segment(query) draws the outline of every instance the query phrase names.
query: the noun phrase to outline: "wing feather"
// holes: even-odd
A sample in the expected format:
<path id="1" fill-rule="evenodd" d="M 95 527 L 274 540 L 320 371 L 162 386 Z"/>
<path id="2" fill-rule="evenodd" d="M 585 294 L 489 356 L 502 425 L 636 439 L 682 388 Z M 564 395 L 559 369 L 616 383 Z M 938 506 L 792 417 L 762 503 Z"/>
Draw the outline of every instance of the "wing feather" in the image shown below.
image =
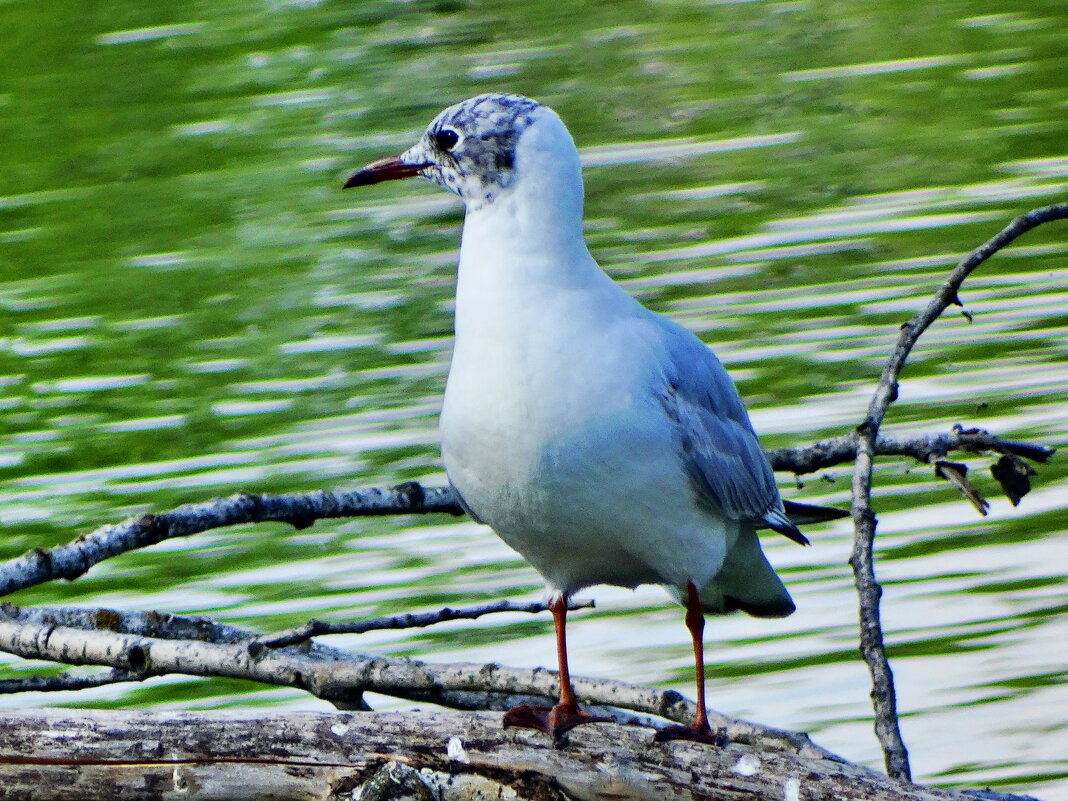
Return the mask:
<path id="1" fill-rule="evenodd" d="M 744 405 L 730 377 L 710 349 L 684 329 L 672 323 L 668 327 L 669 366 L 660 398 L 663 408 L 676 425 L 685 466 L 698 498 L 730 517 L 760 523 L 802 544 L 809 542 L 786 516 L 770 465 L 753 429 Z"/>

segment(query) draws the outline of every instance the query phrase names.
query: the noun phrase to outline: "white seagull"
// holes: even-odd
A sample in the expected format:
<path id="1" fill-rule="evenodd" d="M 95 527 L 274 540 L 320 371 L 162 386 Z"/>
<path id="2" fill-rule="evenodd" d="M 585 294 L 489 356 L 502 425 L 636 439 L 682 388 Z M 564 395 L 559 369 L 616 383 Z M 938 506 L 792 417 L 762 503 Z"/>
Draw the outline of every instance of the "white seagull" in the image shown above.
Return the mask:
<path id="1" fill-rule="evenodd" d="M 556 113 L 536 101 L 516 95 L 486 93 L 441 111 L 418 143 L 398 157 L 376 161 L 350 176 L 345 188 L 416 176 L 425 177 L 460 196 L 466 206 L 456 292 L 455 347 L 439 427 L 447 475 L 463 507 L 529 561 L 547 581 L 556 630 L 560 683 L 560 702 L 552 708 L 521 706 L 506 713 L 505 725 L 533 727 L 557 736 L 579 724 L 606 720 L 578 709 L 569 678 L 565 634 L 566 603 L 572 594 L 591 585 L 663 584 L 684 606 L 695 653 L 698 711 L 692 726 L 671 726 L 658 732 L 657 740 L 688 739 L 722 744 L 722 735 L 710 729 L 705 704 L 702 634 L 705 613 L 722 614 L 737 610 L 760 617 L 783 617 L 795 611 L 792 599 L 761 551 L 755 529 L 766 526 L 800 543 L 808 543 L 786 513 L 769 464 L 731 379 L 709 348 L 678 324 L 643 307 L 606 275 L 590 255 L 582 231 L 583 189 L 579 157 L 571 136 Z M 798 505 L 791 507 L 809 522 L 846 513 Z"/>

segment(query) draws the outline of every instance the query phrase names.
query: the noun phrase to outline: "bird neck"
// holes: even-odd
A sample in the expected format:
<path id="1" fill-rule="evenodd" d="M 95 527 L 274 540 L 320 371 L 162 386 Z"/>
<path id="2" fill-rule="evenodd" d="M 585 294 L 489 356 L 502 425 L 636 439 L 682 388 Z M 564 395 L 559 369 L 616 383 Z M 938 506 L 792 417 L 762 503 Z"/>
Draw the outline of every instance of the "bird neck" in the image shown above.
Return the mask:
<path id="1" fill-rule="evenodd" d="M 583 238 L 578 215 L 566 220 L 557 207 L 528 204 L 502 196 L 492 205 L 465 217 L 457 280 L 454 327 L 456 347 L 454 365 L 464 360 L 496 364 L 514 357 L 517 348 L 523 352 L 528 337 L 542 336 L 547 329 L 560 334 L 576 322 L 573 311 L 579 298 L 594 293 L 607 304 L 618 289 L 590 255 Z"/>
<path id="2" fill-rule="evenodd" d="M 465 217 L 461 248 L 461 265 L 466 266 L 464 255 L 476 253 L 482 258 L 503 259 L 514 262 L 535 259 L 547 259 L 559 262 L 569 260 L 587 252 L 582 230 L 582 197 L 567 197 L 568 192 L 554 193 L 536 185 L 531 192 L 521 185 L 503 193 L 490 204 L 476 210 L 469 210 Z"/>
<path id="3" fill-rule="evenodd" d="M 582 231 L 583 190 L 577 157 L 552 161 L 540 158 L 541 153 L 526 154 L 520 165 L 522 177 L 488 204 L 466 211 L 461 247 L 459 279 L 462 285 L 474 279 L 484 288 L 501 285 L 532 287 L 539 285 L 563 287 L 591 279 L 591 272 L 601 273 L 600 269 L 589 255 Z"/>
<path id="4" fill-rule="evenodd" d="M 514 181 L 486 204 L 469 204 L 465 219 L 460 262 L 460 283 L 474 277 L 483 287 L 502 283 L 529 287 L 539 284 L 567 286 L 577 280 L 585 281 L 600 270 L 589 255 L 582 232 L 583 184 L 579 156 L 569 132 L 556 114 L 543 106 L 532 124 L 522 133 L 515 147 Z"/>

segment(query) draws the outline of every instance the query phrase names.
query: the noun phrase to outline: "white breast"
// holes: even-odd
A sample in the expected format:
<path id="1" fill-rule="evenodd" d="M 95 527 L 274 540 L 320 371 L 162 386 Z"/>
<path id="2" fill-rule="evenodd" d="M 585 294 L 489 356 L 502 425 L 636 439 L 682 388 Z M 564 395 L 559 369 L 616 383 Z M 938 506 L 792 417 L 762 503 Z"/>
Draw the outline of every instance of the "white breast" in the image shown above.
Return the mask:
<path id="1" fill-rule="evenodd" d="M 665 343 L 656 320 L 602 271 L 587 251 L 581 228 L 582 187 L 577 154 L 563 124 L 548 111 L 521 136 L 518 149 L 519 180 L 488 205 L 468 212 L 464 226 L 456 300 L 456 342 L 441 421 L 443 457 L 450 479 L 472 510 L 559 589 L 571 591 L 599 582 L 629 586 L 652 582 L 684 587 L 689 579 L 702 587 L 719 569 L 737 533 L 737 523 L 724 520 L 698 505 L 682 464 L 674 423 L 659 405 L 655 392 L 664 383 Z"/>
<path id="2" fill-rule="evenodd" d="M 691 578 L 701 585 L 719 570 L 728 541 L 712 532 L 730 526 L 697 507 L 677 452 L 676 434 L 651 391 L 663 377 L 656 375 L 655 336 L 644 336 L 644 310 L 606 278 L 591 285 L 538 293 L 527 283 L 521 296 L 504 281 L 465 285 L 458 297 L 458 315 L 463 311 L 441 421 L 443 457 L 449 477 L 474 512 L 558 588 L 572 591 L 598 582 L 630 586 L 649 582 L 682 585 Z"/>

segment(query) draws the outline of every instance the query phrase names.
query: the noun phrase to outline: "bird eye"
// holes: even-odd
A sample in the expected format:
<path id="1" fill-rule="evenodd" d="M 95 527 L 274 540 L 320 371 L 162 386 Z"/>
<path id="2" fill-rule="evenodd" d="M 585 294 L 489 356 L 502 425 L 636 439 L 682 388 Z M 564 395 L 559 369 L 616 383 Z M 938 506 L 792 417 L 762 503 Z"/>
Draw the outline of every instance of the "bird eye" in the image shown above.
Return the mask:
<path id="1" fill-rule="evenodd" d="M 449 129 L 441 129 L 433 135 L 436 145 L 441 149 L 445 151 L 451 150 L 459 142 L 459 136 L 456 131 Z"/>

